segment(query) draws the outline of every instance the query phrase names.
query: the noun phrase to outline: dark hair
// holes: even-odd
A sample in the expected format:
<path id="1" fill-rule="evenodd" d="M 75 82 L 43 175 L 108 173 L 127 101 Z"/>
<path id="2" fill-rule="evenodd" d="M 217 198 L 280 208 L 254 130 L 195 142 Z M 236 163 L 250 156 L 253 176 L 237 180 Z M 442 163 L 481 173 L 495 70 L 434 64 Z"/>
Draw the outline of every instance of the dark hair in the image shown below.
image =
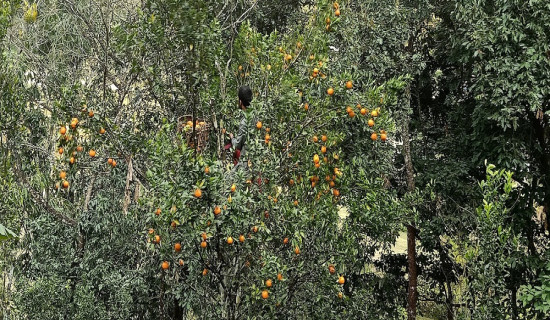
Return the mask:
<path id="1" fill-rule="evenodd" d="M 252 91 L 249 86 L 242 86 L 239 88 L 238 95 L 239 99 L 245 107 L 248 107 L 250 104 L 253 98 L 253 94 Z"/>

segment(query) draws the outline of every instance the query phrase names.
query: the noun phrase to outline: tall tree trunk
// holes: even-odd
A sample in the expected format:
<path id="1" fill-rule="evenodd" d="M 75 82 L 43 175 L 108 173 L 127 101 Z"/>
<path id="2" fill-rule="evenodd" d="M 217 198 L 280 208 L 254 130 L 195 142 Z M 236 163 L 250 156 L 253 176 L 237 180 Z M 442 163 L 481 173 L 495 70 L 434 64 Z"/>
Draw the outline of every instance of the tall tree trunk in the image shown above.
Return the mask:
<path id="1" fill-rule="evenodd" d="M 414 224 L 414 218 L 410 222 L 407 226 L 407 242 L 408 272 L 409 279 L 408 288 L 408 300 L 407 311 L 408 319 L 412 320 L 416 319 L 417 295 L 417 277 L 416 254 L 416 247 L 415 243 L 417 230 Z M 407 111 L 410 109 L 410 85 L 405 92 L 405 101 L 406 105 L 405 109 L 405 113 L 403 117 L 402 129 L 403 151 L 406 172 L 407 190 L 414 193 L 415 187 L 414 175 L 411 155 L 411 151 L 409 131 L 409 125 L 410 119 Z"/>

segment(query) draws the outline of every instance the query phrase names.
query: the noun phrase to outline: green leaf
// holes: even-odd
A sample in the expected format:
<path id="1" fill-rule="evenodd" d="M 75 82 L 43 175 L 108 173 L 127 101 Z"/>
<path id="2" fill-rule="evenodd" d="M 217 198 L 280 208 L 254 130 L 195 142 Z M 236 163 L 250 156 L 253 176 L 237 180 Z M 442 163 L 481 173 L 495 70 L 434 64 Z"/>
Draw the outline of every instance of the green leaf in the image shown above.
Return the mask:
<path id="1" fill-rule="evenodd" d="M 13 238 L 17 238 L 16 234 L 2 225 L 1 223 L 0 225 L 0 241 L 9 239 Z"/>

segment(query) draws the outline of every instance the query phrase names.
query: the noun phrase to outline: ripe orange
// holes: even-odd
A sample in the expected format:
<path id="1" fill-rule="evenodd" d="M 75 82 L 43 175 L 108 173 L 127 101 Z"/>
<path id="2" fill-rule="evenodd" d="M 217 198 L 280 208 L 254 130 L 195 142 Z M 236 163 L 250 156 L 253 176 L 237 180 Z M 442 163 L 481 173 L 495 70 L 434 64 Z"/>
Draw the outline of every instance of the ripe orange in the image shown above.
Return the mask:
<path id="1" fill-rule="evenodd" d="M 263 290 L 261 294 L 261 296 L 263 299 L 267 299 L 269 296 L 269 292 L 267 290 Z"/>
<path id="2" fill-rule="evenodd" d="M 331 20 L 328 16 L 325 20 L 325 22 L 327 25 L 330 24 Z"/>
<path id="3" fill-rule="evenodd" d="M 335 16 L 338 17 L 340 16 L 340 11 L 341 10 L 337 9 L 335 11 Z"/>
<path id="4" fill-rule="evenodd" d="M 177 226 L 177 225 L 176 221 L 172 221 L 171 224 L 171 228 L 175 229 Z"/>
<path id="5" fill-rule="evenodd" d="M 385 142 L 387 139 L 387 135 L 384 133 L 383 133 L 380 135 L 381 141 Z"/>
<path id="6" fill-rule="evenodd" d="M 318 137 L 317 136 L 313 136 L 312 140 L 313 140 L 314 143 L 317 143 L 318 141 Z"/>
<path id="7" fill-rule="evenodd" d="M 71 157 L 69 161 L 70 164 L 74 164 L 75 162 L 75 158 L 73 157 Z"/>
<path id="8" fill-rule="evenodd" d="M 230 245 L 233 244 L 234 241 L 232 237 L 230 236 L 229 236 L 226 241 L 228 241 L 226 242 Z"/>
<path id="9" fill-rule="evenodd" d="M 292 186 L 294 185 L 294 180 L 292 179 L 289 180 L 289 185 Z"/>
<path id="10" fill-rule="evenodd" d="M 374 117 L 378 117 L 378 115 L 379 115 L 377 110 L 373 110 L 371 113 L 371 116 Z"/>
<path id="11" fill-rule="evenodd" d="M 345 282 L 345 278 L 342 276 L 340 276 L 338 280 L 338 284 L 343 285 Z"/>
<path id="12" fill-rule="evenodd" d="M 366 115 L 367 111 L 365 108 L 361 108 L 360 112 L 362 116 Z"/>
<path id="13" fill-rule="evenodd" d="M 339 5 L 338 2 L 334 2 L 333 4 L 333 8 L 335 9 L 339 9 Z"/>
<path id="14" fill-rule="evenodd" d="M 305 111 L 308 111 L 309 107 L 309 104 L 307 103 L 305 103 L 304 106 Z"/>
<path id="15" fill-rule="evenodd" d="M 107 131 L 103 128 L 100 128 L 99 133 L 101 134 L 103 134 Z"/>
<path id="16" fill-rule="evenodd" d="M 61 171 L 59 175 L 60 179 L 65 179 L 66 177 L 66 173 L 65 171 Z"/>
<path id="17" fill-rule="evenodd" d="M 167 270 L 169 267 L 169 262 L 165 261 L 162 263 L 162 268 L 163 270 Z"/>
<path id="18" fill-rule="evenodd" d="M 285 238 L 284 238 L 283 242 L 284 244 L 288 244 L 289 240 L 287 237 Z"/>
<path id="19" fill-rule="evenodd" d="M 313 157 L 313 162 L 315 163 L 319 163 L 320 159 L 318 155 L 316 153 Z"/>
<path id="20" fill-rule="evenodd" d="M 282 281 L 283 277 L 281 273 L 278 273 L 277 275 L 277 279 L 280 281 Z"/>
<path id="21" fill-rule="evenodd" d="M 161 239 L 159 235 L 155 235 L 154 240 L 154 242 L 158 244 L 159 242 L 160 244 Z"/>
<path id="22" fill-rule="evenodd" d="M 90 116 L 88 117 L 93 117 L 94 116 L 94 112 L 93 111 L 89 111 L 88 115 Z"/>
<path id="23" fill-rule="evenodd" d="M 182 266 L 184 265 L 184 263 L 183 259 L 179 259 L 179 265 Z"/>
<path id="24" fill-rule="evenodd" d="M 375 132 L 371 134 L 371 140 L 376 141 L 377 139 L 377 135 Z"/>
<path id="25" fill-rule="evenodd" d="M 338 298 L 342 299 L 343 297 L 343 293 L 342 292 L 338 292 Z"/>
<path id="26" fill-rule="evenodd" d="M 214 213 L 215 215 L 219 215 L 221 212 L 221 208 L 218 206 L 217 205 L 214 209 Z"/>
<path id="27" fill-rule="evenodd" d="M 202 239 L 205 240 L 207 239 L 207 235 L 204 231 L 201 235 Z"/>
<path id="28" fill-rule="evenodd" d="M 113 160 L 112 164 L 111 164 L 113 168 L 116 167 L 117 163 L 116 160 Z"/>
<path id="29" fill-rule="evenodd" d="M 244 234 L 243 236 L 242 233 L 239 237 L 239 242 L 243 243 L 245 240 Z"/>
<path id="30" fill-rule="evenodd" d="M 356 112 L 352 111 L 348 114 L 351 118 L 355 117 L 355 113 Z"/>
<path id="31" fill-rule="evenodd" d="M 335 187 L 335 182 L 334 181 L 330 181 L 329 184 L 330 187 L 333 188 Z"/>
<path id="32" fill-rule="evenodd" d="M 333 265 L 329 265 L 329 272 L 330 274 L 334 274 L 336 271 L 334 266 Z"/>
<path id="33" fill-rule="evenodd" d="M 252 231 L 255 233 L 259 232 L 258 231 L 258 227 L 257 226 L 253 226 Z"/>
<path id="34" fill-rule="evenodd" d="M 77 146 L 77 150 L 76 148 L 77 152 L 82 152 L 83 151 L 83 147 L 81 145 Z"/>
<path id="35" fill-rule="evenodd" d="M 256 128 L 259 129 L 263 128 L 262 127 L 262 123 L 263 122 L 259 121 L 256 123 Z"/>
<path id="36" fill-rule="evenodd" d="M 180 252 L 181 250 L 181 245 L 180 243 L 176 243 L 174 246 L 174 248 L 176 252 Z"/>
<path id="37" fill-rule="evenodd" d="M 346 111 L 349 115 L 350 112 L 352 112 L 352 108 L 349 106 L 346 107 Z"/>
<path id="38" fill-rule="evenodd" d="M 373 119 L 369 119 L 368 121 L 368 125 L 369 127 L 373 127 L 375 124 L 374 120 Z"/>
<path id="39" fill-rule="evenodd" d="M 91 157 L 95 157 L 96 155 L 96 151 L 92 149 L 92 150 L 89 151 L 89 156 Z"/>
<path id="40" fill-rule="evenodd" d="M 236 190 L 236 185 L 234 184 L 233 183 L 230 189 L 231 192 L 235 192 Z"/>
<path id="41" fill-rule="evenodd" d="M 113 161 L 113 159 L 112 158 L 108 158 L 107 163 L 108 161 L 108 164 L 112 165 Z"/>
<path id="42" fill-rule="evenodd" d="M 334 196 L 338 197 L 340 194 L 339 190 L 335 189 L 333 189 L 332 192 Z"/>
<path id="43" fill-rule="evenodd" d="M 330 96 L 332 96 L 334 93 L 334 89 L 332 88 L 328 88 L 327 90 L 327 94 Z"/>
<path id="44" fill-rule="evenodd" d="M 353 88 L 353 84 L 351 80 L 347 81 L 345 85 L 346 89 L 351 89 Z"/>
<path id="45" fill-rule="evenodd" d="M 65 135 L 66 133 L 66 127 L 64 126 L 60 128 L 59 132 L 61 135 Z"/>
<path id="46" fill-rule="evenodd" d="M 161 209 L 159 208 L 157 208 L 155 212 L 155 213 L 158 217 L 161 213 Z"/>
<path id="47" fill-rule="evenodd" d="M 326 146 L 322 146 L 321 148 L 321 152 L 324 153 L 326 153 L 327 149 L 326 150 Z"/>
<path id="48" fill-rule="evenodd" d="M 272 281 L 271 279 L 267 279 L 265 282 L 266 287 L 272 287 Z"/>
<path id="49" fill-rule="evenodd" d="M 298 201 L 296 200 L 294 200 L 293 204 L 295 205 L 293 206 L 298 206 Z"/>
<path id="50" fill-rule="evenodd" d="M 309 57 L 310 60 L 314 60 L 315 58 L 315 57 L 312 53 Z"/>
<path id="51" fill-rule="evenodd" d="M 321 139 L 324 143 L 325 142 L 327 141 L 327 136 L 325 135 L 323 135 Z"/>
<path id="52" fill-rule="evenodd" d="M 239 65 L 238 68 L 239 71 L 242 71 L 243 70 L 243 66 L 241 65 Z"/>
<path id="53" fill-rule="evenodd" d="M 207 165 L 204 170 L 205 173 L 208 174 L 210 173 L 210 169 Z"/>
<path id="54" fill-rule="evenodd" d="M 69 186 L 69 182 L 65 180 L 65 181 L 62 182 L 63 189 L 64 187 L 66 190 Z"/>
<path id="55" fill-rule="evenodd" d="M 294 250 L 294 252 L 296 255 L 300 254 L 300 249 L 297 245 Z"/>
<path id="56" fill-rule="evenodd" d="M 206 276 L 208 273 L 208 269 L 204 268 L 202 274 L 204 276 Z"/>
<path id="57" fill-rule="evenodd" d="M 58 152 L 59 152 L 60 155 L 63 154 L 64 150 L 63 148 L 59 148 Z"/>
<path id="58" fill-rule="evenodd" d="M 207 242 L 206 241 L 202 241 L 200 245 L 202 249 L 203 248 L 206 248 L 207 246 Z"/>
<path id="59" fill-rule="evenodd" d="M 200 198 L 202 196 L 202 192 L 201 189 L 197 189 L 199 188 L 195 189 L 194 194 L 194 195 L 196 198 Z"/>

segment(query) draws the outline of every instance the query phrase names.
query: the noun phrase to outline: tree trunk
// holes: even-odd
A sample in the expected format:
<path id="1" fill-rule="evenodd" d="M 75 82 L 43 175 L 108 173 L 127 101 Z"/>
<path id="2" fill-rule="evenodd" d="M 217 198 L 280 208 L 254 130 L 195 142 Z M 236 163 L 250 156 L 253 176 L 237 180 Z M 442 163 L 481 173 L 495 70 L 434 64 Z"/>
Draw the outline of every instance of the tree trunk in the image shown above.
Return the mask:
<path id="1" fill-rule="evenodd" d="M 409 284 L 408 285 L 408 296 L 407 315 L 409 320 L 413 320 L 416 319 L 417 296 L 417 277 L 416 254 L 416 248 L 415 243 L 417 230 L 414 224 L 414 217 L 411 222 L 407 225 L 407 245 L 408 267 Z M 405 165 L 407 188 L 408 192 L 414 192 L 415 188 L 414 174 L 411 156 L 411 151 L 409 131 L 409 125 L 410 119 L 408 114 L 407 114 L 410 107 L 410 85 L 405 92 L 405 102 L 406 104 L 402 127 L 403 151 Z"/>
<path id="2" fill-rule="evenodd" d="M 409 270 L 408 299 L 407 315 L 409 320 L 413 320 L 416 319 L 417 290 L 417 280 L 416 257 L 416 249 L 415 245 L 416 231 L 415 227 L 410 224 L 407 228 L 407 247 Z"/>
<path id="3" fill-rule="evenodd" d="M 517 292 L 516 288 L 513 288 L 511 291 L 511 299 L 510 304 L 511 302 L 512 316 L 512 320 L 517 320 L 518 318 L 517 299 Z"/>
<path id="4" fill-rule="evenodd" d="M 453 296 L 452 287 L 450 281 L 448 281 L 446 282 L 447 292 L 448 290 L 446 301 L 447 307 L 446 305 L 447 311 L 447 320 L 454 320 L 453 303 Z"/>

